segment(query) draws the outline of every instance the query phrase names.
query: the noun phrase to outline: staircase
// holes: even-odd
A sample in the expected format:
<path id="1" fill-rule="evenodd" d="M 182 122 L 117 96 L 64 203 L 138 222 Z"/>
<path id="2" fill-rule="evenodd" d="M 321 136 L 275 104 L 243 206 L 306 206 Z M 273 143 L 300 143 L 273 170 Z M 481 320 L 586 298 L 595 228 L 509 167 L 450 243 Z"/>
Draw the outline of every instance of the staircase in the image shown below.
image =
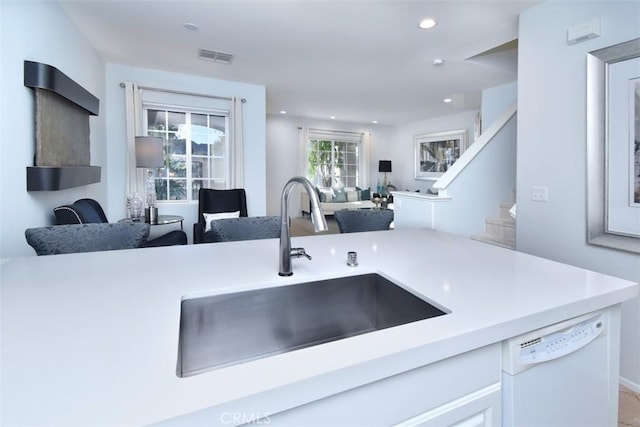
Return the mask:
<path id="1" fill-rule="evenodd" d="M 470 237 L 474 240 L 480 241 L 509 249 L 515 249 L 516 243 L 516 220 L 510 215 L 509 210 L 513 205 L 513 203 L 501 203 L 499 206 L 499 210 L 500 214 L 498 218 L 487 218 L 485 221 L 485 232 L 473 235 Z"/>

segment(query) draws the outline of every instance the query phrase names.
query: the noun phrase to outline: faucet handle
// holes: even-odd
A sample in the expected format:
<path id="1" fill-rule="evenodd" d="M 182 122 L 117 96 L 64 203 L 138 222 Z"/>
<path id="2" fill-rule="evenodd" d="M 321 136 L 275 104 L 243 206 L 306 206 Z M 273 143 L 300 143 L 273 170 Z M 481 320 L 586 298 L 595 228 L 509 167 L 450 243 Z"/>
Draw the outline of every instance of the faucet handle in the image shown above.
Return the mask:
<path id="1" fill-rule="evenodd" d="M 312 257 L 306 253 L 304 248 L 292 248 L 291 251 L 290 256 L 298 258 L 303 256 L 310 260 L 312 259 Z"/>

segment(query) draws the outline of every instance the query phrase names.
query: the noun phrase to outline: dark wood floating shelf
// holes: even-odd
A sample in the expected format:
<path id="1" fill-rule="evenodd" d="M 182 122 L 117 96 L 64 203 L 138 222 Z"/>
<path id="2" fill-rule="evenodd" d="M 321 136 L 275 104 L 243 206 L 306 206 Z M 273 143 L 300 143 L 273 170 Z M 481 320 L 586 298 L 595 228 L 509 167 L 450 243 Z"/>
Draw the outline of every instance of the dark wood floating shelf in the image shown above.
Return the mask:
<path id="1" fill-rule="evenodd" d="M 82 167 L 27 167 L 27 191 L 53 191 L 66 189 L 100 182 L 101 176 L 101 166 L 84 166 Z"/>
<path id="2" fill-rule="evenodd" d="M 52 91 L 74 103 L 87 111 L 89 114 L 97 116 L 99 112 L 99 99 L 93 95 L 66 75 L 51 65 L 24 60 L 24 86 L 32 88 L 38 88 Z"/>

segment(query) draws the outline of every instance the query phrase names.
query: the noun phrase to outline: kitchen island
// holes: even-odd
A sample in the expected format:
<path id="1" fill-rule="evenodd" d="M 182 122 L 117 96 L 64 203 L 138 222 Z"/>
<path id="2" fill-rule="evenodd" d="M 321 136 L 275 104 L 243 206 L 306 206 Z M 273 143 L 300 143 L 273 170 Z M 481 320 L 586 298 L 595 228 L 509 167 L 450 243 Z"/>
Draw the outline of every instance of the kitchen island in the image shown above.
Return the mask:
<path id="1" fill-rule="evenodd" d="M 639 284 L 432 230 L 404 230 L 292 238 L 292 246 L 303 246 L 314 260 L 293 259 L 293 277 L 278 277 L 278 243 L 276 239 L 11 259 L 0 264 L 2 325 L 1 425 L 143 425 L 157 423 L 172 425 L 233 425 L 262 418 L 276 424 L 277 413 L 317 402 L 326 402 L 321 411 L 335 411 L 348 424 L 357 424 L 359 417 L 353 404 L 375 386 L 393 390 L 393 399 L 385 399 L 394 410 L 383 409 L 375 419 L 381 424 L 400 422 L 459 398 L 446 383 L 469 373 L 469 390 L 483 391 L 494 400 L 500 393 L 500 343 L 510 337 L 608 307 L 613 309 L 612 333 L 619 331 L 618 303 L 637 296 Z M 176 376 L 181 300 L 190 298 L 278 286 L 377 272 L 446 311 L 446 315 L 238 364 L 183 378 Z M 340 414 L 340 397 L 355 391 L 366 393 L 349 401 L 351 420 Z M 420 411 L 412 402 L 411 387 L 416 378 L 423 382 Z M 347 251 L 358 251 L 358 267 L 346 265 Z M 499 401 L 490 425 L 499 425 Z M 616 376 L 619 347 L 612 351 Z M 403 389 L 408 396 L 397 395 Z"/>

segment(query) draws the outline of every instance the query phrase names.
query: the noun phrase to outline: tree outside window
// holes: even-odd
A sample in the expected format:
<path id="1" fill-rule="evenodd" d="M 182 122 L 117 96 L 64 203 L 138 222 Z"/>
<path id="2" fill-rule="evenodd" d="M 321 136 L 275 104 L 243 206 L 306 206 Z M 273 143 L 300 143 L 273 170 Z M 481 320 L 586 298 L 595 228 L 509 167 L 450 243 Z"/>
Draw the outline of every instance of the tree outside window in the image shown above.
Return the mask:
<path id="1" fill-rule="evenodd" d="M 356 142 L 352 142 L 335 140 L 309 138 L 308 143 L 307 178 L 316 185 L 322 187 L 356 187 L 359 183 L 359 157 L 360 144 Z"/>

